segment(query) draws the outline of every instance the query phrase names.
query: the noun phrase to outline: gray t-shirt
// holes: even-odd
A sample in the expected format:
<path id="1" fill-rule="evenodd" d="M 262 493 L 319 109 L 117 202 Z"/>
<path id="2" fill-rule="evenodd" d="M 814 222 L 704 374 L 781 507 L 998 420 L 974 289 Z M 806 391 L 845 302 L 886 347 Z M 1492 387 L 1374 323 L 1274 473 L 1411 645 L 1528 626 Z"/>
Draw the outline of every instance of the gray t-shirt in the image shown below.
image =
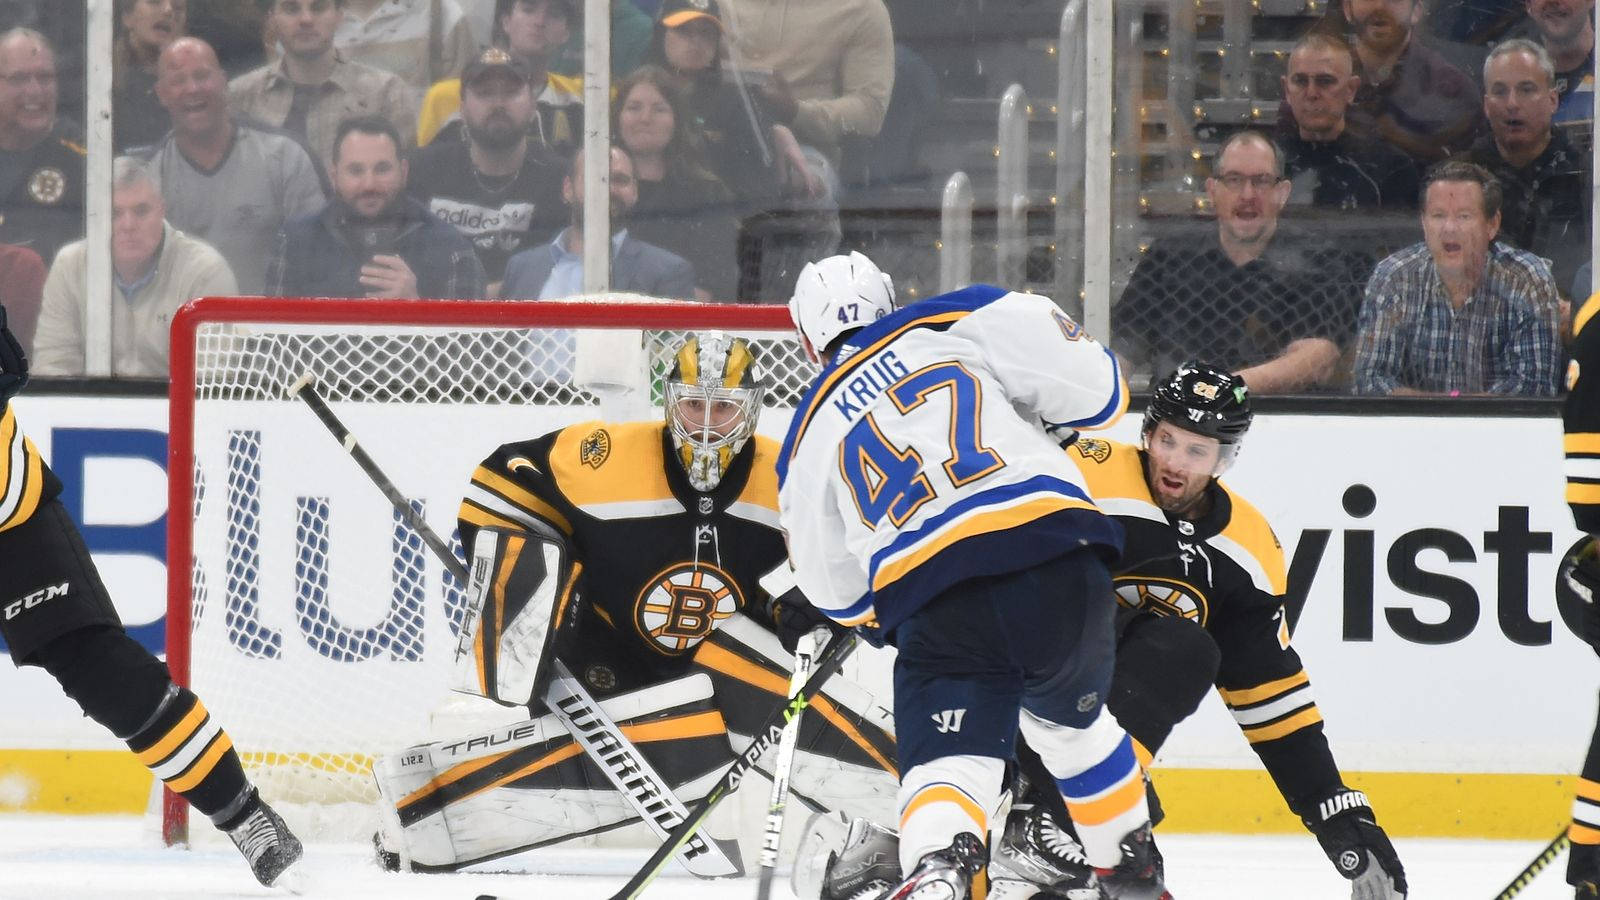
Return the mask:
<path id="1" fill-rule="evenodd" d="M 167 208 L 167 220 L 175 227 L 214 246 L 230 264 L 242 293 L 253 294 L 262 292 L 267 253 L 284 221 L 319 212 L 326 202 L 314 163 L 302 145 L 287 136 L 239 123 L 232 146 L 215 171 L 199 170 L 178 148 L 171 134 L 156 146 L 150 162 L 161 185 Z"/>

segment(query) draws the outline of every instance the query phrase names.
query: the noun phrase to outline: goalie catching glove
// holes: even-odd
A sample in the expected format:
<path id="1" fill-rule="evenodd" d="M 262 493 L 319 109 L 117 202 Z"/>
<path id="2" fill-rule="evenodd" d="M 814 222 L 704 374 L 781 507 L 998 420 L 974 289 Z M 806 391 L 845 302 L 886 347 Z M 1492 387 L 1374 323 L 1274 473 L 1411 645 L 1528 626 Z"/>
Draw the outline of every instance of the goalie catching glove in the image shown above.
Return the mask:
<path id="1" fill-rule="evenodd" d="M 1376 821 L 1364 792 L 1342 788 L 1316 804 L 1303 820 L 1339 873 L 1352 882 L 1351 900 L 1403 900 L 1408 892 L 1403 868 L 1391 841 Z"/>

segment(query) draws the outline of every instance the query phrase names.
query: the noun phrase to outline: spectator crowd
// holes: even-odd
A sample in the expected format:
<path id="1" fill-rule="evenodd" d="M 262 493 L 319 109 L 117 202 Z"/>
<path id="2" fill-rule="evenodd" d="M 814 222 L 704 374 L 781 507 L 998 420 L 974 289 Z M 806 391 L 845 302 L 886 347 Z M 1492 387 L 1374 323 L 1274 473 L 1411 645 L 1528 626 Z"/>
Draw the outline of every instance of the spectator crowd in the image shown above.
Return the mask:
<path id="1" fill-rule="evenodd" d="M 902 147 L 921 87 L 896 77 L 919 71 L 897 40 L 886 0 L 613 0 L 611 108 L 584 109 L 581 63 L 583 4 L 566 0 L 115 0 L 113 251 L 115 375 L 163 376 L 170 316 L 190 297 L 206 294 L 557 299 L 582 292 L 582 137 L 587 117 L 608 115 L 612 280 L 615 289 L 700 301 L 779 300 L 757 295 L 739 237 L 753 219 L 777 214 L 798 225 L 760 264 L 791 276 L 808 260 L 834 252 L 841 239 L 839 207 L 855 147 Z M 1564 0 L 1498 0 L 1506 16 L 1452 31 L 1417 0 L 1339 0 L 1283 56 L 1277 122 L 1222 133 L 1204 183 L 1204 214 L 1159 230 L 1112 301 L 1112 345 L 1134 373 L 1159 373 L 1198 355 L 1230 365 L 1257 392 L 1552 396 L 1561 389 L 1566 329 L 1590 292 L 1594 38 L 1588 5 Z M 22 0 L 0 9 L 0 301 L 41 374 L 81 373 L 86 295 L 81 17 L 63 22 L 51 3 Z"/>

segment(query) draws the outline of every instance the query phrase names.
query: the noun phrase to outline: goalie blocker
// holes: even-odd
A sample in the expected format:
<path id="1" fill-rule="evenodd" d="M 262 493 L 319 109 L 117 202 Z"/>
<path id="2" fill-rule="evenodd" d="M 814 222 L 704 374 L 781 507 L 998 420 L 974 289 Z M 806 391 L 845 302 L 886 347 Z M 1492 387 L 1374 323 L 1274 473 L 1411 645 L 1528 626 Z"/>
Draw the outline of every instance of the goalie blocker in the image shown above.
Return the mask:
<path id="1" fill-rule="evenodd" d="M 415 746 L 380 760 L 374 770 L 390 824 L 380 837 L 380 853 L 391 866 L 406 858 L 415 870 L 446 871 L 615 829 L 639 821 L 638 813 L 552 714 L 457 739 Z M 683 802 L 690 803 L 708 792 L 786 691 L 792 657 L 771 632 L 741 614 L 728 619 L 696 650 L 690 675 L 607 698 L 599 703 Z M 892 716 L 867 690 L 837 675 L 814 701 L 802 724 L 791 782 L 794 797 L 811 810 L 881 819 L 893 813 L 896 783 Z M 521 613 L 528 616 L 536 608 L 530 602 Z"/>

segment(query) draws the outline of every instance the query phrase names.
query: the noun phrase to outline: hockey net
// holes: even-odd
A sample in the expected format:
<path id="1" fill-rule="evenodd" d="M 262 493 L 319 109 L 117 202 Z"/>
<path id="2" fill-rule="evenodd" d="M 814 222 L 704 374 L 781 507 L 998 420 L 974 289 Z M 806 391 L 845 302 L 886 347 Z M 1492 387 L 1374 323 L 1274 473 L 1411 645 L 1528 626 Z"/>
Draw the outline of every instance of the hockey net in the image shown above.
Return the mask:
<path id="1" fill-rule="evenodd" d="M 659 417 L 661 381 L 682 338 L 692 331 L 719 329 L 750 337 L 771 383 L 759 431 L 780 438 L 793 406 L 814 372 L 796 341 L 783 307 L 709 306 L 618 295 L 573 302 L 350 301 L 206 298 L 187 305 L 175 320 L 172 348 L 169 549 L 168 660 L 176 678 L 192 687 L 232 738 L 252 779 L 303 838 L 331 841 L 366 839 L 379 823 L 371 765 L 376 757 L 436 737 L 432 714 L 451 699 L 447 675 L 464 611 L 464 592 L 305 404 L 289 396 L 288 387 L 309 374 L 332 409 L 431 527 L 460 553 L 454 515 L 472 469 L 497 446 L 585 420 Z M 187 805 L 169 793 L 162 802 L 162 833 L 168 844 L 187 840 Z"/>

